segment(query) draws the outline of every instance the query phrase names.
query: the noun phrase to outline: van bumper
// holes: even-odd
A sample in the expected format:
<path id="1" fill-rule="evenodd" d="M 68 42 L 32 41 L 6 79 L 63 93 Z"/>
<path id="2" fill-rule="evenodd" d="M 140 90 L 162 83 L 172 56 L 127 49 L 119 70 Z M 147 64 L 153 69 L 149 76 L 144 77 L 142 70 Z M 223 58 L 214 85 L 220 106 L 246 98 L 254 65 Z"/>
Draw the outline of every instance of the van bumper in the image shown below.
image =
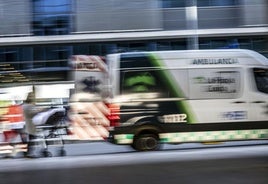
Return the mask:
<path id="1" fill-rule="evenodd" d="M 107 141 L 114 144 L 127 145 L 129 145 L 133 143 L 134 133 L 132 129 L 129 129 L 129 131 L 127 131 L 126 132 L 125 127 L 116 127 L 114 130 L 110 131 L 109 132 L 109 136 L 107 137 Z"/>
<path id="2" fill-rule="evenodd" d="M 107 142 L 114 144 L 115 144 L 115 142 L 114 135 L 110 133 L 108 134 L 110 135 L 106 138 Z"/>

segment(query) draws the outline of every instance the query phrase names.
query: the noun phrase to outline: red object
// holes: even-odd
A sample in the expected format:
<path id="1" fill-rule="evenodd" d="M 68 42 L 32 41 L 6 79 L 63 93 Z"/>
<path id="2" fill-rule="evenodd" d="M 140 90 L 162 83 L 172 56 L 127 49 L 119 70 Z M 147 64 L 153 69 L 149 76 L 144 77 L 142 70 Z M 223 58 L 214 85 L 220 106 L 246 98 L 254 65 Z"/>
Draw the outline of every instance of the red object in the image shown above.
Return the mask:
<path id="1" fill-rule="evenodd" d="M 120 106 L 117 104 L 106 104 L 109 109 L 110 109 L 110 113 L 107 117 L 110 122 L 110 126 L 112 127 L 119 126 L 120 124 Z"/>
<path id="2" fill-rule="evenodd" d="M 20 122 L 24 120 L 23 115 L 23 110 L 21 106 L 22 105 L 10 105 L 8 108 L 7 118 L 10 123 L 16 122 Z"/>
<path id="3" fill-rule="evenodd" d="M 23 110 L 21 105 L 11 105 L 5 108 L 7 108 L 7 113 L 3 115 L 2 116 L 0 119 L 0 123 L 6 123 L 4 124 L 14 123 L 23 122 L 24 120 L 23 114 Z M 9 142 L 17 136 L 18 136 L 19 133 L 16 130 L 10 129 L 10 127 L 3 131 L 4 138 L 6 142 Z"/>
<path id="4" fill-rule="evenodd" d="M 3 133 L 5 141 L 10 142 L 11 139 L 15 138 L 18 134 L 15 130 L 10 130 L 8 131 L 4 131 Z"/>

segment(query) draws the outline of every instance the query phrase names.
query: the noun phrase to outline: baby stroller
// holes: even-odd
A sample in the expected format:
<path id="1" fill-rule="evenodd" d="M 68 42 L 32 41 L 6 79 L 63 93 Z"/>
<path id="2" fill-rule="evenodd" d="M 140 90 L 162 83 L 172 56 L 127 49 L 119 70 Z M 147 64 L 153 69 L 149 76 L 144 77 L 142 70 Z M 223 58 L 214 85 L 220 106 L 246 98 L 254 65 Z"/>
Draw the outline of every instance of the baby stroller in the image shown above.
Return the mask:
<path id="1" fill-rule="evenodd" d="M 42 157 L 51 157 L 52 153 L 48 150 L 48 145 L 52 143 L 54 146 L 56 141 L 60 146 L 60 150 L 58 151 L 58 155 L 62 156 L 66 156 L 66 152 L 64 148 L 64 142 L 63 137 L 64 135 L 68 135 L 69 131 L 67 119 L 67 112 L 65 108 L 51 108 L 51 109 L 45 112 L 40 113 L 35 117 L 33 119 L 34 124 L 36 124 L 38 134 L 37 137 L 41 139 L 43 144 L 41 154 Z M 37 123 L 37 119 L 39 119 L 39 123 Z"/>

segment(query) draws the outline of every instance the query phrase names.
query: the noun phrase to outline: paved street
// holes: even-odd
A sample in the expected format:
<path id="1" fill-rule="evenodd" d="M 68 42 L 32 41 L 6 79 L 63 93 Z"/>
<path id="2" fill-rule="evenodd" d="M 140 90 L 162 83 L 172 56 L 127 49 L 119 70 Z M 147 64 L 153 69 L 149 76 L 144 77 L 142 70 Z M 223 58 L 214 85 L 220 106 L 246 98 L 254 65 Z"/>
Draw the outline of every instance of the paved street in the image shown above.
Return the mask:
<path id="1" fill-rule="evenodd" d="M 0 184 L 34 183 L 45 184 L 49 183 L 66 184 L 73 183 L 77 184 L 88 183 L 128 183 L 132 184 L 153 183 L 203 183 L 232 184 L 241 183 L 264 184 L 268 183 L 268 141 L 249 141 L 247 142 L 240 142 L 226 143 L 219 145 L 185 144 L 179 145 L 166 145 L 162 151 L 150 152 L 136 152 L 125 146 L 118 146 L 101 142 L 97 142 L 84 144 L 66 145 L 67 157 L 59 157 L 55 156 L 50 158 L 28 159 L 23 158 L 13 159 L 2 159 L 0 165 Z M 53 153 L 56 152 L 56 148 L 49 148 Z"/>

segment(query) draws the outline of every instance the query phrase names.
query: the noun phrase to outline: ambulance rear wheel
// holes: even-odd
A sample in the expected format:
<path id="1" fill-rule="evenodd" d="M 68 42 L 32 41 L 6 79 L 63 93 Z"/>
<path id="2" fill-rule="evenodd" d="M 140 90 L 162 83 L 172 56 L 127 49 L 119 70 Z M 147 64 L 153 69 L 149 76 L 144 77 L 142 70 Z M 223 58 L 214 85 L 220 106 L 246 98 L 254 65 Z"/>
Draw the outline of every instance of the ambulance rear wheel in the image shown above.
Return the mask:
<path id="1" fill-rule="evenodd" d="M 132 148 L 133 148 L 138 151 L 151 151 L 158 150 L 160 147 L 159 143 L 159 139 L 157 135 L 153 134 L 143 134 L 135 136 L 132 146 Z"/>

